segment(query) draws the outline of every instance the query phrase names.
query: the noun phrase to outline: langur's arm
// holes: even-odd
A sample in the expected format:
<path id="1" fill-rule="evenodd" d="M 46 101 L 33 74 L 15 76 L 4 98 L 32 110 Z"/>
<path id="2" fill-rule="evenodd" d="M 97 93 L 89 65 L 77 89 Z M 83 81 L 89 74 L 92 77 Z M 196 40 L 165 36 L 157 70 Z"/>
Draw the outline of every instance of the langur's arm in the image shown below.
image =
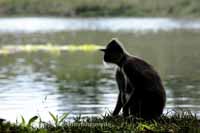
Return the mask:
<path id="1" fill-rule="evenodd" d="M 138 73 L 135 73 L 129 74 L 133 71 L 129 71 L 132 70 L 130 68 L 125 66 L 124 68 L 124 72 L 123 70 L 127 83 L 127 87 L 130 88 L 129 96 L 129 100 L 128 98 L 127 101 L 124 103 L 123 108 L 124 110 L 128 110 L 126 109 L 129 108 L 131 104 L 134 104 L 132 103 L 136 100 L 133 99 L 137 96 L 134 96 L 135 92 L 135 87 L 132 81 L 131 81 L 129 76 L 131 75 L 131 76 L 136 74 Z"/>
<path id="2" fill-rule="evenodd" d="M 117 69 L 116 75 L 116 79 L 119 90 L 119 93 L 116 106 L 113 113 L 113 116 L 118 115 L 120 111 L 123 106 L 123 104 L 125 103 L 124 94 L 123 96 L 124 92 L 123 93 L 125 85 L 126 84 L 125 81 L 123 73 L 119 70 L 121 69 Z"/>
<path id="3" fill-rule="evenodd" d="M 134 97 L 135 99 L 134 93 L 134 89 L 133 89 L 130 94 L 130 97 L 129 98 L 123 106 L 123 110 L 127 110 L 127 107 L 128 109 L 130 105 L 133 104 L 134 100 L 135 102 Z"/>
<path id="4" fill-rule="evenodd" d="M 118 115 L 123 105 L 122 104 L 121 97 L 121 93 L 119 93 L 116 106 L 114 110 L 112 115 L 114 116 Z"/>

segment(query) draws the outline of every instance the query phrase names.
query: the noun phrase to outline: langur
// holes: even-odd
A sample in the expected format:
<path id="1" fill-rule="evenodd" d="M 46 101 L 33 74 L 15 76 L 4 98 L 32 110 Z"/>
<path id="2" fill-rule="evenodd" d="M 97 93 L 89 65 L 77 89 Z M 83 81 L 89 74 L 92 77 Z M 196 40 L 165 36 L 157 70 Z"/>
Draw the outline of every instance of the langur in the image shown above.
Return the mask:
<path id="1" fill-rule="evenodd" d="M 163 87 L 161 79 L 159 75 L 151 65 L 142 59 L 138 57 L 129 54 L 124 48 L 121 42 L 116 39 L 112 39 L 105 48 L 100 50 L 104 52 L 104 61 L 110 63 L 117 65 L 116 78 L 117 84 L 119 89 L 119 93 L 116 106 L 113 112 L 113 116 L 118 115 L 122 108 L 124 117 L 132 115 L 136 117 L 140 117 L 147 120 L 156 119 L 162 115 L 166 100 L 166 95 L 164 87 Z"/>

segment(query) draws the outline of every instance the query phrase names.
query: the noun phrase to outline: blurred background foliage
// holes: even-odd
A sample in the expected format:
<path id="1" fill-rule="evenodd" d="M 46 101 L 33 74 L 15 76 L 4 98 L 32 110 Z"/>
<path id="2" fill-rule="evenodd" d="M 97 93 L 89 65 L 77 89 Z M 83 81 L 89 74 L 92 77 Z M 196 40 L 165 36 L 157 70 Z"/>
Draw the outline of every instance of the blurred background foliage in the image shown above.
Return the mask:
<path id="1" fill-rule="evenodd" d="M 176 16 L 174 17 L 181 16 L 192 16 L 194 17 L 199 15 L 200 11 L 200 0 L 168 0 L 170 1 L 164 0 L 0 0 L 0 15 L 2 16 L 13 15 L 43 15 L 68 16 L 72 17 L 79 16 L 88 16 L 86 17 L 95 16 Z"/>

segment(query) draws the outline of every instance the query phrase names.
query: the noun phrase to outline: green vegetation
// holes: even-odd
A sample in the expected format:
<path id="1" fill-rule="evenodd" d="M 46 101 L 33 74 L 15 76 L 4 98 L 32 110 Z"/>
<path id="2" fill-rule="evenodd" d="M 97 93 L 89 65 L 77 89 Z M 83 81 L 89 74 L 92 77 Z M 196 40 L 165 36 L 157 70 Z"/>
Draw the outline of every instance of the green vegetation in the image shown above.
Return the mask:
<path id="1" fill-rule="evenodd" d="M 26 125 L 26 123 L 23 117 L 22 118 L 22 122 L 20 123 L 12 123 L 6 122 L 4 121 L 0 122 L 0 132 L 7 132 L 7 133 L 11 132 L 15 132 L 26 133 L 24 132 L 41 133 L 54 132 L 58 133 L 69 132 L 111 132 L 122 131 L 145 132 L 166 132 L 170 133 L 179 132 L 183 133 L 194 132 L 198 132 L 200 131 L 200 127 L 199 126 L 200 122 L 195 115 L 193 115 L 189 112 L 183 112 L 181 113 L 176 113 L 173 115 L 169 117 L 170 116 L 163 116 L 159 119 L 158 120 L 146 121 L 139 118 L 130 117 L 126 118 L 124 118 L 120 116 L 116 117 L 112 117 L 108 115 L 107 115 L 100 117 L 93 117 L 89 118 L 89 117 L 84 118 L 78 117 L 74 119 L 74 122 L 68 122 L 65 120 L 68 115 L 68 113 L 66 113 L 59 117 L 51 113 L 49 113 L 52 118 L 54 123 L 50 123 L 44 122 L 36 116 L 32 117 Z M 38 126 L 34 126 L 34 125 L 39 119 Z"/>
<path id="2" fill-rule="evenodd" d="M 44 51 L 56 54 L 60 54 L 61 51 L 68 51 L 72 52 L 77 51 L 83 51 L 88 52 L 95 51 L 101 48 L 102 47 L 94 44 L 88 44 L 76 45 L 72 44 L 68 45 L 60 45 L 44 44 L 33 45 L 27 44 L 29 45 L 9 45 L 0 47 L 0 55 L 3 54 L 3 55 L 14 54 L 20 52 L 26 52 L 28 53 L 33 52 Z"/>
<path id="3" fill-rule="evenodd" d="M 43 15 L 66 16 L 74 17 L 79 16 L 85 16 L 89 17 L 94 16 L 194 16 L 199 16 L 200 12 L 200 4 L 199 0 L 172 0 L 168 1 L 164 0 L 122 0 L 118 1 L 102 0 L 41 0 L 0 0 L 0 16 L 15 15 Z"/>
<path id="4" fill-rule="evenodd" d="M 62 125 L 64 121 L 67 117 L 69 114 L 70 113 L 66 113 L 62 114 L 63 115 L 59 117 L 58 115 L 54 115 L 53 113 L 49 112 L 49 113 L 52 118 L 54 122 L 54 126 L 57 127 L 62 126 Z"/>

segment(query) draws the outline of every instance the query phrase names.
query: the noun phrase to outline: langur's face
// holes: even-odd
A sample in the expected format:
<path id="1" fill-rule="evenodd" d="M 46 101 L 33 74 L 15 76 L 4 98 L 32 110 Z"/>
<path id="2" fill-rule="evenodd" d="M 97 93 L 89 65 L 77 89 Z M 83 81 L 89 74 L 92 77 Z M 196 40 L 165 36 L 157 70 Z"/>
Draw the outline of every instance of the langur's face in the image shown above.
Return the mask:
<path id="1" fill-rule="evenodd" d="M 120 53 L 118 53 L 118 52 L 107 49 L 105 49 L 101 51 L 104 51 L 104 61 L 108 63 L 117 63 L 120 58 Z"/>
<path id="2" fill-rule="evenodd" d="M 107 47 L 103 49 L 99 49 L 104 52 L 104 61 L 108 63 L 112 63 L 116 64 L 119 63 L 120 60 L 124 53 L 123 48 L 121 46 L 119 41 L 113 40 L 106 46 Z"/>

